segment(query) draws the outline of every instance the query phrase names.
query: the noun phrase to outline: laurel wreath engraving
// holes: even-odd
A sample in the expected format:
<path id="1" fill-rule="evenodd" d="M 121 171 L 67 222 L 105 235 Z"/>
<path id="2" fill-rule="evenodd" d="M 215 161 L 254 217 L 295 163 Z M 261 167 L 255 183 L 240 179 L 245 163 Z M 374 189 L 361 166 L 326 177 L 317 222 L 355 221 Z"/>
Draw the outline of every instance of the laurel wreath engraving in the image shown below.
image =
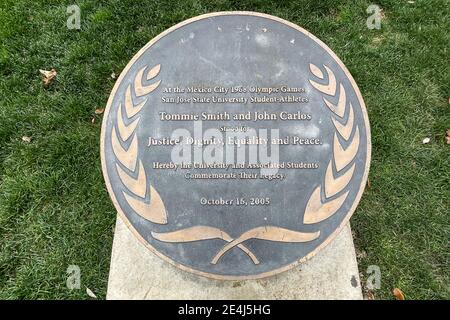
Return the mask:
<path id="1" fill-rule="evenodd" d="M 329 163 L 326 171 L 323 186 L 318 186 L 313 192 L 307 204 L 304 215 L 304 224 L 312 224 L 320 222 L 330 217 L 337 212 L 344 202 L 348 195 L 349 191 L 342 194 L 334 199 L 329 199 L 342 191 L 349 183 L 354 173 L 355 167 L 355 163 L 348 168 L 347 167 L 353 160 L 358 152 L 360 139 L 359 130 L 358 126 L 354 126 L 354 114 L 351 102 L 348 104 L 349 108 L 347 120 L 344 119 L 346 112 L 347 101 L 345 89 L 341 82 L 338 93 L 337 88 L 336 78 L 330 67 L 324 66 L 327 75 L 328 83 L 322 84 L 310 79 L 311 85 L 316 89 L 327 96 L 336 97 L 337 94 L 337 104 L 332 103 L 329 98 L 323 97 L 324 102 L 331 111 L 333 115 L 332 120 L 336 129 L 334 136 L 332 158 Z M 313 75 L 321 80 L 325 80 L 322 70 L 314 64 L 310 64 L 310 70 Z M 337 178 L 333 173 L 333 167 L 336 169 Z M 340 143 L 342 139 L 345 144 Z"/>
<path id="2" fill-rule="evenodd" d="M 332 120 L 336 130 L 334 134 L 332 156 L 327 167 L 323 183 L 314 189 L 308 200 L 303 216 L 303 224 L 314 224 L 319 223 L 333 216 L 341 207 L 350 191 L 344 191 L 353 177 L 355 166 L 354 160 L 359 148 L 360 137 L 358 126 L 354 125 L 354 113 L 352 104 L 347 102 L 347 98 L 344 86 L 340 83 L 338 91 L 336 78 L 331 69 L 324 65 L 326 77 L 321 69 L 314 64 L 310 64 L 310 71 L 319 81 L 309 80 L 312 86 L 324 95 L 323 99 L 325 104 L 332 112 Z M 116 166 L 119 178 L 127 190 L 122 192 L 128 204 L 138 215 L 154 223 L 161 224 L 167 224 L 167 214 L 163 201 L 154 187 L 149 185 L 142 161 L 138 159 L 138 139 L 136 131 L 140 119 L 139 113 L 147 101 L 145 97 L 156 89 L 162 80 L 143 86 L 142 81 L 146 67 L 138 71 L 133 84 L 129 84 L 125 92 L 125 98 L 123 104 L 119 104 L 116 127 L 112 129 L 111 138 L 113 150 L 117 160 Z M 261 263 L 252 251 L 245 246 L 244 242 L 250 239 L 256 239 L 280 242 L 308 242 L 317 239 L 320 235 L 320 230 L 313 232 L 301 232 L 274 226 L 268 225 L 254 228 L 245 232 L 235 239 L 221 229 L 210 226 L 195 226 L 164 233 L 151 232 L 152 236 L 159 241 L 172 243 L 182 243 L 214 239 L 223 239 L 226 243 L 211 260 L 211 264 L 217 264 L 222 256 L 234 247 L 240 248 L 255 264 Z M 145 72 L 145 77 L 148 82 L 160 73 L 160 64 Z M 133 97 L 133 92 L 137 99 L 143 101 L 135 103 Z"/>
<path id="3" fill-rule="evenodd" d="M 123 190 L 123 194 L 128 204 L 137 214 L 145 219 L 158 224 L 167 224 L 167 216 L 164 204 L 159 194 L 153 186 L 148 186 L 147 176 L 142 161 L 138 159 L 138 137 L 136 133 L 136 129 L 140 119 L 139 113 L 147 101 L 145 97 L 156 89 L 160 85 L 161 80 L 145 86 L 142 82 L 146 66 L 138 71 L 133 84 L 128 85 L 125 92 L 125 98 L 123 102 L 119 104 L 116 119 L 117 119 L 116 126 L 113 126 L 111 136 L 112 149 L 117 160 L 116 165 L 117 172 L 120 179 L 127 191 Z M 148 70 L 145 75 L 146 80 L 150 81 L 158 75 L 160 70 L 159 64 Z M 135 104 L 132 92 L 140 102 Z"/>

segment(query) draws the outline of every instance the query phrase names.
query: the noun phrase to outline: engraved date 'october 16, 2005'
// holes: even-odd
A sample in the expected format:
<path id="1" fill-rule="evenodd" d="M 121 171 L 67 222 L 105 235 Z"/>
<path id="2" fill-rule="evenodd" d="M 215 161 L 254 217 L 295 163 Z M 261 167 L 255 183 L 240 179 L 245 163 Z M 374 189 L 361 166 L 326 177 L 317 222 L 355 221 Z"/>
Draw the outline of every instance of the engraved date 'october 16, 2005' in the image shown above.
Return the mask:
<path id="1" fill-rule="evenodd" d="M 271 201 L 271 197 L 250 197 L 248 198 L 242 197 L 231 199 L 226 199 L 222 197 L 209 199 L 204 197 L 200 198 L 200 202 L 202 205 L 219 206 L 230 206 L 234 205 L 239 206 L 265 206 L 270 205 Z"/>

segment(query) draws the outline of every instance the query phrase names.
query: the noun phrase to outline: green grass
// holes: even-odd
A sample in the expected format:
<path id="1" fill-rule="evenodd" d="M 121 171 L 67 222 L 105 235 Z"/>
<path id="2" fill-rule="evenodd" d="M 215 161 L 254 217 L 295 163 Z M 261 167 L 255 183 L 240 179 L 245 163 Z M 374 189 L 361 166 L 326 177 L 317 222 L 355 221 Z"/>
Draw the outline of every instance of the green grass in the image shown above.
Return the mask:
<path id="1" fill-rule="evenodd" d="M 88 298 L 83 288 L 88 287 L 101 298 L 105 297 L 115 215 L 115 211 L 106 191 L 101 173 L 99 154 L 100 116 L 93 125 L 94 110 L 105 105 L 114 83 L 110 73 L 119 74 L 134 54 L 152 38 L 167 28 L 185 19 L 208 12 L 228 10 L 248 10 L 269 13 L 291 21 L 309 30 L 329 45 L 345 63 L 358 83 L 367 105 L 372 128 L 373 150 L 370 178 L 371 187 L 367 189 L 352 220 L 362 277 L 369 265 L 379 265 L 382 277 L 381 288 L 373 293 L 377 299 L 392 299 L 391 288 L 400 287 L 408 299 L 450 299 L 450 293 L 450 240 L 450 146 L 444 143 L 445 130 L 450 128 L 450 77 L 449 60 L 450 6 L 447 0 L 417 0 L 412 4 L 402 0 L 377 1 L 384 13 L 381 30 L 369 30 L 366 26 L 368 1 L 261 1 L 190 0 L 182 1 L 74 1 L 81 7 L 82 29 L 78 31 L 66 29 L 66 7 L 71 1 L 0 0 L 0 299 L 61 299 Z M 82 290 L 67 290 L 66 285 L 66 270 L 71 263 L 80 266 Z M 58 69 L 57 80 L 47 89 L 43 88 L 38 69 Z M 31 143 L 22 142 L 21 136 L 32 136 Z M 424 137 L 431 137 L 430 144 L 421 144 Z"/>

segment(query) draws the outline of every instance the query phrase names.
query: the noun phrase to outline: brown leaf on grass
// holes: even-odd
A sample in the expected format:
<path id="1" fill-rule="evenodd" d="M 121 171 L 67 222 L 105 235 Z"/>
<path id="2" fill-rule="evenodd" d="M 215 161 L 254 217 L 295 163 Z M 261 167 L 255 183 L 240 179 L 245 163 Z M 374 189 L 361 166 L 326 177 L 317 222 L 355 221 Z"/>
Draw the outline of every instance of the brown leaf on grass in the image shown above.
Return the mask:
<path id="1" fill-rule="evenodd" d="M 445 135 L 446 143 L 449 144 L 450 144 L 450 129 L 447 129 L 446 132 L 446 137 Z"/>
<path id="2" fill-rule="evenodd" d="M 52 81 L 53 81 L 57 74 L 57 72 L 55 69 L 51 69 L 50 71 L 40 69 L 39 72 L 43 75 L 42 79 L 44 86 L 44 87 L 48 87 Z"/>
<path id="3" fill-rule="evenodd" d="M 103 114 L 105 109 L 103 108 L 98 108 L 95 110 L 95 114 L 98 115 Z"/>
<path id="4" fill-rule="evenodd" d="M 393 294 L 397 301 L 398 300 L 405 300 L 405 297 L 402 291 L 398 288 L 394 288 L 392 292 Z"/>
<path id="5" fill-rule="evenodd" d="M 371 182 L 369 178 L 367 180 L 367 188 L 370 189 L 371 187 Z"/>
<path id="6" fill-rule="evenodd" d="M 22 139 L 22 141 L 29 143 L 31 142 L 31 137 L 27 136 L 23 136 Z"/>
<path id="7" fill-rule="evenodd" d="M 363 250 L 356 250 L 356 255 L 357 259 L 363 259 L 367 257 L 367 252 Z"/>
<path id="8" fill-rule="evenodd" d="M 368 300 L 375 300 L 375 298 L 374 294 L 372 290 L 368 290 L 366 293 L 365 298 Z"/>
<path id="9" fill-rule="evenodd" d="M 94 292 L 87 287 L 86 288 L 86 292 L 88 296 L 92 298 L 97 299 L 97 296 L 93 293 Z"/>
<path id="10" fill-rule="evenodd" d="M 94 116 L 91 120 L 91 123 L 94 124 L 95 124 L 95 122 L 96 118 Z"/>

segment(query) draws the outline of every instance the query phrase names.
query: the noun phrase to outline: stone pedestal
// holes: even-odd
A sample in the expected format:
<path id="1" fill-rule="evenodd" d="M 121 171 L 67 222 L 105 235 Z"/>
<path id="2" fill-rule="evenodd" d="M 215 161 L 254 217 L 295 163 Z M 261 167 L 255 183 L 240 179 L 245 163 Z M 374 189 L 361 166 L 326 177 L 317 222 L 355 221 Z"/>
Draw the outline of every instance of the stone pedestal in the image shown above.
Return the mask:
<path id="1" fill-rule="evenodd" d="M 156 256 L 136 239 L 118 216 L 113 245 L 108 287 L 107 299 L 236 299 L 362 299 L 362 295 L 355 253 L 350 226 L 345 227 L 333 242 L 307 262 L 293 269 L 275 276 L 258 280 L 234 281 L 217 281 L 194 275 L 176 268 Z"/>

